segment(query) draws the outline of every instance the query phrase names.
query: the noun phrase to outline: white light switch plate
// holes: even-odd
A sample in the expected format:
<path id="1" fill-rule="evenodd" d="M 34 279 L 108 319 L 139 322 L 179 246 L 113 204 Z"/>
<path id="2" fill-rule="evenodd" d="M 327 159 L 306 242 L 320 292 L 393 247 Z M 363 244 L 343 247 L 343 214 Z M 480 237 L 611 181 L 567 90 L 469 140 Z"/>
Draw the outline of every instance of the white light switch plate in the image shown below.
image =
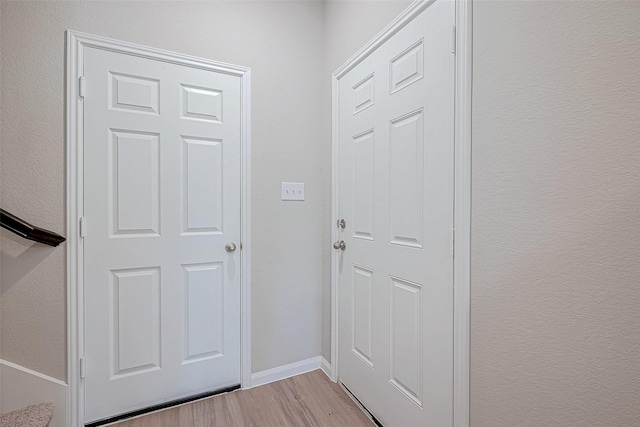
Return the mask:
<path id="1" fill-rule="evenodd" d="M 304 183 L 282 182 L 282 201 L 305 201 L 304 190 Z"/>

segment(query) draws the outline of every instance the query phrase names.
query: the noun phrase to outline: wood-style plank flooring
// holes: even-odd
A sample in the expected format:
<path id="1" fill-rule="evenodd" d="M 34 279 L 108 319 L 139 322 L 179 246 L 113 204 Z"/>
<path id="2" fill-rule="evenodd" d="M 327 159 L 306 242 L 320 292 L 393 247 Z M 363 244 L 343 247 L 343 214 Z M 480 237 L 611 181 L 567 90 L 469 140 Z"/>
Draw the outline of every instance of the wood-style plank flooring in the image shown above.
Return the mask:
<path id="1" fill-rule="evenodd" d="M 317 370 L 312 372 L 269 384 L 247 390 L 240 390 L 153 413 L 112 425 L 118 427 L 279 427 L 370 427 L 375 426 L 341 387 L 330 381 L 322 371 Z"/>

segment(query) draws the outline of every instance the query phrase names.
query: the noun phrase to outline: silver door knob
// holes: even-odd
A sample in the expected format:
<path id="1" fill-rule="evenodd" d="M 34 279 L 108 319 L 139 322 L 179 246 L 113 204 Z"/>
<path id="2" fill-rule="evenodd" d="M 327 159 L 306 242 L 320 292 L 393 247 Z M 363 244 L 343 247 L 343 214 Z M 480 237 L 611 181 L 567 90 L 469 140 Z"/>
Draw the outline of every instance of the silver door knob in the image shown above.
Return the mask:
<path id="1" fill-rule="evenodd" d="M 339 249 L 344 250 L 346 249 L 346 244 L 343 240 L 339 240 L 341 241 L 338 241 L 333 244 L 333 248 L 335 249 Z"/>
<path id="2" fill-rule="evenodd" d="M 231 243 L 226 244 L 225 249 L 228 253 L 230 253 L 235 252 L 236 248 L 236 247 L 235 243 L 231 242 Z"/>

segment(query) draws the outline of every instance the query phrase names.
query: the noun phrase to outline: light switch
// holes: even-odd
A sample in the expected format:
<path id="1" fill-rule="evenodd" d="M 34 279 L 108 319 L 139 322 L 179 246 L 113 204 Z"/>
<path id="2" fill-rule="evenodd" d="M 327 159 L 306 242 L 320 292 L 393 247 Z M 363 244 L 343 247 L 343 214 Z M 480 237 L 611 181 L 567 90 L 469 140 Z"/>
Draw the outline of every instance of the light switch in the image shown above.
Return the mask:
<path id="1" fill-rule="evenodd" d="M 282 182 L 282 201 L 305 201 L 304 190 L 304 183 Z"/>

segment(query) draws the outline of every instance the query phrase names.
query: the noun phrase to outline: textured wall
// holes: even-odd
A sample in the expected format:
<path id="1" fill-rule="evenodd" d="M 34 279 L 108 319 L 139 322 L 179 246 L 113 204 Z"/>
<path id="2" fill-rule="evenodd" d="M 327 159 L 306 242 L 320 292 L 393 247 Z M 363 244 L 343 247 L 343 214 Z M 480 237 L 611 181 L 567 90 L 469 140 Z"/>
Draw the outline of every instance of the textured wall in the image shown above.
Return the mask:
<path id="1" fill-rule="evenodd" d="M 319 355 L 321 339 L 321 244 L 322 198 L 320 121 L 322 89 L 317 83 L 322 78 L 323 6 L 321 2 L 177 2 L 2 2 L 1 34 L 1 149 L 0 196 L 4 208 L 43 227 L 65 234 L 64 157 L 64 30 L 72 29 L 193 55 L 252 67 L 253 259 L 253 372 Z M 1 308 L 2 358 L 62 380 L 66 379 L 66 310 L 65 245 L 55 249 L 23 241 L 2 231 L 2 301 Z M 280 202 L 280 181 L 306 182 L 306 200 L 303 204 Z"/>
<path id="2" fill-rule="evenodd" d="M 322 157 L 323 183 L 323 237 L 322 282 L 323 288 L 322 299 L 323 303 L 322 340 L 322 354 L 329 362 L 331 359 L 331 265 L 332 249 L 331 235 L 333 226 L 331 205 L 332 201 L 331 190 L 332 176 L 331 167 L 332 163 L 331 144 L 332 73 L 342 65 L 410 5 L 411 1 L 404 0 L 382 1 L 347 1 L 334 0 L 325 2 L 325 51 L 324 72 L 322 76 L 323 106 L 323 134 Z"/>
<path id="3" fill-rule="evenodd" d="M 640 2 L 491 2 L 479 1 L 474 4 L 474 41 L 471 370 L 471 423 L 472 427 L 609 426 L 640 426 Z"/>

